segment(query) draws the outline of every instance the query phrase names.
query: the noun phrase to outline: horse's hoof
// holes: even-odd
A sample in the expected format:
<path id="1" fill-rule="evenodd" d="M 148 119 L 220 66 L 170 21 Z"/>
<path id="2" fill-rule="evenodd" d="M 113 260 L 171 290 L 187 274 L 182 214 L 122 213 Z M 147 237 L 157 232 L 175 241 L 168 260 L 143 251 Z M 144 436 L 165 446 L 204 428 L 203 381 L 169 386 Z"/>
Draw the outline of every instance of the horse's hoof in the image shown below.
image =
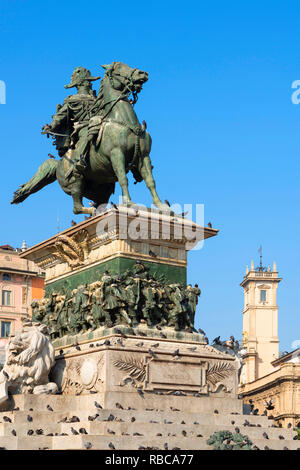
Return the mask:
<path id="1" fill-rule="evenodd" d="M 171 211 L 169 206 L 167 204 L 161 203 L 157 203 L 159 204 L 155 204 L 158 209 L 164 212 L 166 212 L 170 214 L 173 211 Z"/>

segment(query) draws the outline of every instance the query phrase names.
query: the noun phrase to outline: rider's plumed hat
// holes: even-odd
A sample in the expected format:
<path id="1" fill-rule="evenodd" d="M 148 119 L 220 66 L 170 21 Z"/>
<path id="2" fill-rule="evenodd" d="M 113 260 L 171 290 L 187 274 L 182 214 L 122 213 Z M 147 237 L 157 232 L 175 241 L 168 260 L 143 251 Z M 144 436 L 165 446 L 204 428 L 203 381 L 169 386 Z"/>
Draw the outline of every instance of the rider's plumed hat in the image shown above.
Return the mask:
<path id="1" fill-rule="evenodd" d="M 91 74 L 89 70 L 82 67 L 76 67 L 71 77 L 71 83 L 65 86 L 66 89 L 81 85 L 84 81 L 90 81 L 88 82 L 94 81 L 100 79 L 100 76 L 94 77 Z"/>

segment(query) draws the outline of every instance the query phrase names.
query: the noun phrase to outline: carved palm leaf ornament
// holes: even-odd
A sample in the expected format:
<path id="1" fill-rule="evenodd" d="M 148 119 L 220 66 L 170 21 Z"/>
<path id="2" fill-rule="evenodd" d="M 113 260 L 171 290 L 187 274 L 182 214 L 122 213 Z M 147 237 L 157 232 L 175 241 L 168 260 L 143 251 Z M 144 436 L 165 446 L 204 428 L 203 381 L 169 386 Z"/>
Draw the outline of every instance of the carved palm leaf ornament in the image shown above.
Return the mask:
<path id="1" fill-rule="evenodd" d="M 224 362 L 218 362 L 208 369 L 206 375 L 207 382 L 212 386 L 215 387 L 216 385 L 224 380 L 234 372 L 234 368 L 233 367 L 230 363 Z"/>
<path id="2" fill-rule="evenodd" d="M 134 358 L 126 358 L 123 360 L 117 360 L 113 362 L 113 365 L 119 369 L 120 370 L 127 372 L 128 376 L 132 378 L 134 380 L 136 380 L 140 382 L 144 382 L 146 377 L 146 365 L 142 362 L 144 361 Z"/>

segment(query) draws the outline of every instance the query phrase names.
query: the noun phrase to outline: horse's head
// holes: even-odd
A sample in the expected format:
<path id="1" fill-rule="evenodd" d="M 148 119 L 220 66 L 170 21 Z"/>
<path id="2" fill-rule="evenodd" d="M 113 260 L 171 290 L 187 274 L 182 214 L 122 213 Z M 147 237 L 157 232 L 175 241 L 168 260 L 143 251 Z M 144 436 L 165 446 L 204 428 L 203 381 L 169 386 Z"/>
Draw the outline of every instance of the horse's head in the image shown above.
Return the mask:
<path id="1" fill-rule="evenodd" d="M 114 62 L 111 64 L 102 66 L 106 71 L 106 76 L 108 76 L 110 80 L 111 86 L 115 89 L 126 92 L 131 92 L 135 94 L 139 93 L 142 89 L 143 84 L 148 80 L 148 73 L 140 70 L 136 68 L 132 68 L 125 64 L 120 62 Z"/>

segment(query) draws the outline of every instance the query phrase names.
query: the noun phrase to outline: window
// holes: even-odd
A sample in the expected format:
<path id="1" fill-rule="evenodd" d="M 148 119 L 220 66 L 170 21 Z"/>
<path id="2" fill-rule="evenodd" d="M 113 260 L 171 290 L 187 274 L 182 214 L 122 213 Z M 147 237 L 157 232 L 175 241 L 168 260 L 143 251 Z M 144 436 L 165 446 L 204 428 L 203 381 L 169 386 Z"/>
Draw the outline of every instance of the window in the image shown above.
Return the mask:
<path id="1" fill-rule="evenodd" d="M 12 295 L 11 291 L 6 290 L 2 290 L 2 305 L 7 306 L 11 306 L 12 304 Z"/>
<path id="2" fill-rule="evenodd" d="M 1 337 L 4 338 L 5 338 L 9 337 L 10 333 L 11 326 L 11 322 L 2 321 L 1 324 Z"/>
<path id="3" fill-rule="evenodd" d="M 10 281 L 11 279 L 11 275 L 7 273 L 5 273 L 2 275 L 2 279 L 5 281 Z"/>
<path id="4" fill-rule="evenodd" d="M 25 305 L 27 304 L 27 289 L 26 287 L 22 287 L 22 304 Z"/>
<path id="5" fill-rule="evenodd" d="M 260 301 L 266 301 L 266 290 L 260 290 Z"/>

